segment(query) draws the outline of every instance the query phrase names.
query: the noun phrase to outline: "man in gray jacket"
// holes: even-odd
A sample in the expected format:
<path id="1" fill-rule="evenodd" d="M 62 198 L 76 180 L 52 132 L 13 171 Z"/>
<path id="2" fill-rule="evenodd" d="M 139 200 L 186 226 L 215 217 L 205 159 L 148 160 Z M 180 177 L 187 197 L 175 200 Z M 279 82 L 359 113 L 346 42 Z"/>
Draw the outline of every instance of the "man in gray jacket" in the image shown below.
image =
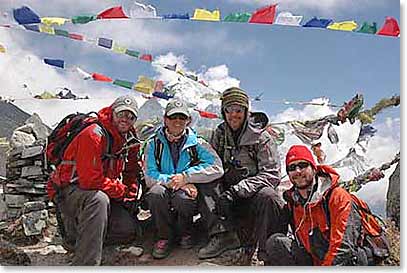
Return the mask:
<path id="1" fill-rule="evenodd" d="M 216 203 L 216 213 L 226 229 L 242 226 L 243 222 L 249 223 L 251 246 L 254 250 L 258 242 L 258 256 L 260 260 L 266 259 L 265 242 L 270 235 L 277 232 L 286 232 L 287 226 L 283 225 L 284 221 L 280 219 L 283 215 L 283 200 L 277 193 L 275 189 L 280 183 L 280 161 L 275 142 L 269 133 L 259 124 L 254 123 L 250 117 L 249 106 L 249 99 L 246 93 L 239 88 L 232 87 L 224 91 L 221 98 L 222 102 L 222 114 L 225 121 L 218 126 L 214 133 L 210 142 L 222 160 L 225 174 L 221 179 L 222 193 Z M 227 249 L 231 241 L 220 228 L 219 233 L 213 232 L 208 244 L 199 251 L 199 258 L 209 258 L 218 256 Z"/>

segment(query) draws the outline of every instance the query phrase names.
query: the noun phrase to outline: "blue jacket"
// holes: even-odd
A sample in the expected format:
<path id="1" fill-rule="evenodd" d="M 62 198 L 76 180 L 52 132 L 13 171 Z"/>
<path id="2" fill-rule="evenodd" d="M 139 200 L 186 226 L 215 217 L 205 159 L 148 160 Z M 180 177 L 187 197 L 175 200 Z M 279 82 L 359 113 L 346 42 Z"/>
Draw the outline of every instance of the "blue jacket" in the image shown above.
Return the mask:
<path id="1" fill-rule="evenodd" d="M 161 172 L 159 172 L 154 153 L 155 149 L 154 134 L 148 141 L 145 150 L 145 159 L 144 170 L 147 187 L 152 187 L 155 183 L 165 184 L 169 183 L 172 175 L 182 173 L 185 175 L 187 183 L 208 183 L 223 176 L 224 173 L 221 160 L 212 147 L 203 139 L 198 137 L 194 130 L 190 128 L 186 129 L 187 138 L 182 148 L 176 170 L 174 166 L 168 142 L 164 135 L 163 129 L 162 127 L 157 130 L 155 134 L 163 144 L 163 149 L 161 159 Z M 187 148 L 195 145 L 200 162 L 197 166 L 190 167 L 190 163 L 191 159 L 189 154 Z"/>

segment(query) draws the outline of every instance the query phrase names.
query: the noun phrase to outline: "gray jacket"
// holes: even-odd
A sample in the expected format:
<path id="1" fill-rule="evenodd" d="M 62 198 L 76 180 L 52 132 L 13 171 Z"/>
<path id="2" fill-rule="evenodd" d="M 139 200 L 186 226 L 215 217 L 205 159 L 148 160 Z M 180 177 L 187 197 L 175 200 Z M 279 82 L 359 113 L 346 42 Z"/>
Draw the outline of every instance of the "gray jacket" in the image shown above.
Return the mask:
<path id="1" fill-rule="evenodd" d="M 220 124 L 214 132 L 211 138 L 210 143 L 217 152 L 222 160 L 223 166 L 226 174 L 234 169 L 243 169 L 245 173 L 240 181 L 236 184 L 232 186 L 237 194 L 241 198 L 248 198 L 252 196 L 264 187 L 276 187 L 280 184 L 281 177 L 280 173 L 281 169 L 279 156 L 276 143 L 272 137 L 264 128 L 260 128 L 260 124 L 256 124 L 247 121 L 243 129 L 238 138 L 238 143 L 234 143 L 231 128 L 224 122 Z"/>

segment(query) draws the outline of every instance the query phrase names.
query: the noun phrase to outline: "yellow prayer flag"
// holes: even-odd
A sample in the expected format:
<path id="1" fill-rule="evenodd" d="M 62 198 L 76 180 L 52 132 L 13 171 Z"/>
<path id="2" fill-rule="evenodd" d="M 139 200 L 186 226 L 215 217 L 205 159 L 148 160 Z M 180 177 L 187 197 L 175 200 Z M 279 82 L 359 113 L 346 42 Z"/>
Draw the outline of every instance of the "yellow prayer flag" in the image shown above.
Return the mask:
<path id="1" fill-rule="evenodd" d="M 327 28 L 333 30 L 350 31 L 351 31 L 355 30 L 358 26 L 356 22 L 354 21 L 344 21 L 342 22 L 336 22 L 328 26 Z"/>
<path id="2" fill-rule="evenodd" d="M 126 49 L 128 48 L 120 46 L 114 42 L 113 45 L 112 50 L 117 53 L 125 54 L 126 53 Z"/>
<path id="3" fill-rule="evenodd" d="M 185 72 L 182 70 L 180 69 L 175 72 L 181 75 L 184 76 L 185 76 Z"/>
<path id="4" fill-rule="evenodd" d="M 57 25 L 60 26 L 64 24 L 71 19 L 56 17 L 42 17 L 41 19 L 41 23 L 49 26 L 53 25 Z"/>
<path id="5" fill-rule="evenodd" d="M 212 21 L 220 21 L 220 12 L 219 10 L 215 10 L 212 12 L 205 9 L 195 9 L 194 14 L 194 15 L 191 19 L 191 20 L 195 20 Z"/>
<path id="6" fill-rule="evenodd" d="M 50 35 L 55 35 L 55 31 L 53 27 L 41 24 L 40 26 L 39 24 L 39 28 L 40 32 L 45 33 L 52 34 Z"/>
<path id="7" fill-rule="evenodd" d="M 149 95 L 153 93 L 155 84 L 155 81 L 144 76 L 139 76 L 137 83 L 133 86 L 133 89 L 139 92 L 141 92 Z"/>
<path id="8" fill-rule="evenodd" d="M 1 53 L 5 53 L 6 52 L 6 48 L 2 45 L 0 43 L 0 51 Z"/>

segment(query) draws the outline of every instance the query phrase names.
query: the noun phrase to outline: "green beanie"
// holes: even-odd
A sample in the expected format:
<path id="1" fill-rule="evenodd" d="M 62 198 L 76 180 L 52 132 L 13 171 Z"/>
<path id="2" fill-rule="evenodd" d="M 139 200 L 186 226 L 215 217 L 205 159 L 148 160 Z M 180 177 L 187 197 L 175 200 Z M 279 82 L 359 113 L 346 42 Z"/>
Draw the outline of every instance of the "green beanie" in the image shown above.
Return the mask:
<path id="1" fill-rule="evenodd" d="M 233 104 L 237 104 L 249 109 L 249 98 L 245 91 L 237 87 L 232 87 L 225 90 L 220 98 L 222 102 L 221 107 L 223 111 L 225 107 L 226 107 Z"/>

